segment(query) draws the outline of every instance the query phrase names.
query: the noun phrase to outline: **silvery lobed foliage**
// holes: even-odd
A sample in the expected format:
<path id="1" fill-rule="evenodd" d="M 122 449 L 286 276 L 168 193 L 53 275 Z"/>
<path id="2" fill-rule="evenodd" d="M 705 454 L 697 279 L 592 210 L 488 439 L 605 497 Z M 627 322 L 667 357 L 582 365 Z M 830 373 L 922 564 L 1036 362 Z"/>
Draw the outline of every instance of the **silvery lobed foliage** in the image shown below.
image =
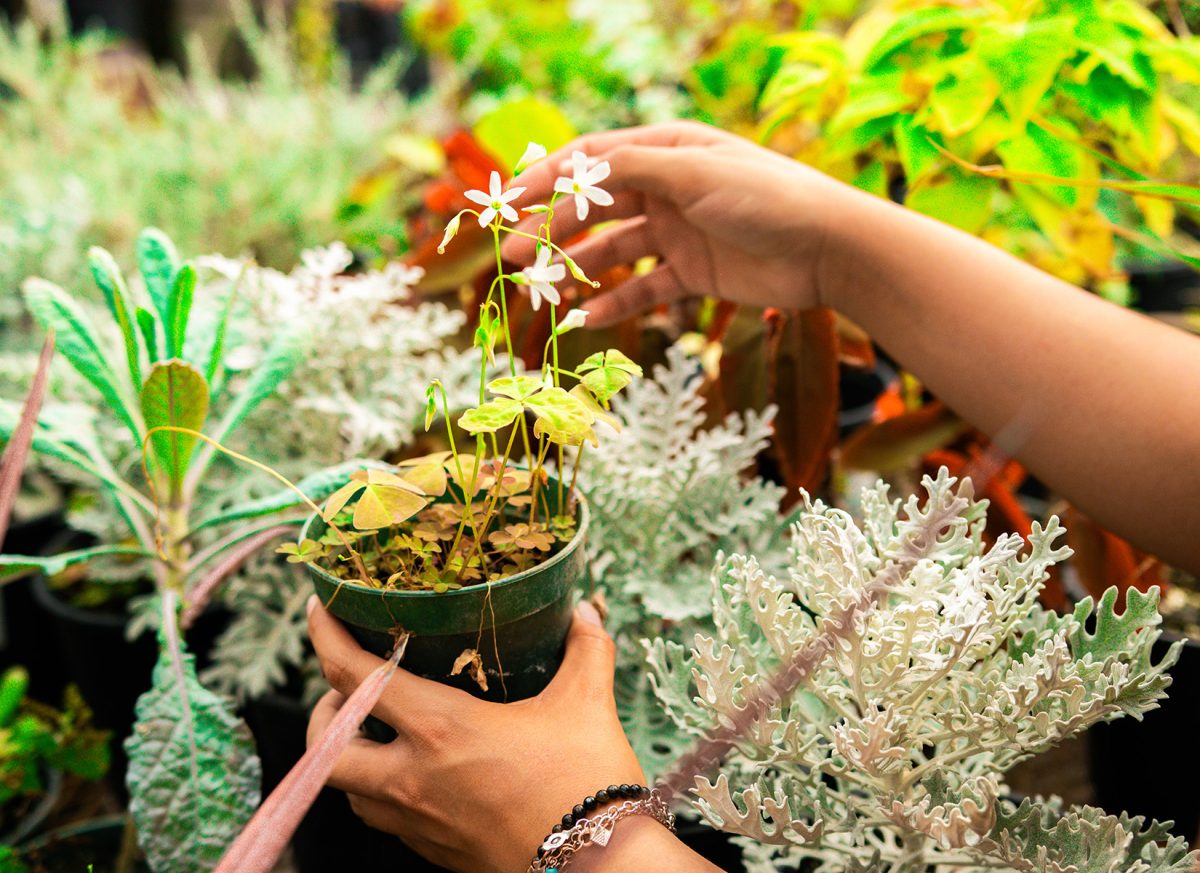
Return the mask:
<path id="1" fill-rule="evenodd" d="M 647 644 L 654 686 L 667 715 L 682 733 L 699 738 L 716 727 L 743 721 L 756 689 L 806 647 L 834 644 L 800 689 L 750 722 L 714 781 L 696 778 L 696 806 L 709 823 L 745 837 L 752 868 L 763 871 L 807 857 L 818 871 L 978 871 L 998 869 L 1044 873 L 1185 873 L 1197 859 L 1161 825 L 1085 807 L 1062 809 L 1054 802 L 1004 800 L 1003 775 L 1012 765 L 1095 723 L 1125 715 L 1139 718 L 1164 697 L 1180 642 L 1156 665 L 1150 656 L 1158 631 L 1157 594 L 1131 591 L 1123 613 L 1115 613 L 1116 589 L 1062 617 L 1040 608 L 1037 597 L 1050 566 L 1070 553 L 1054 544 L 1063 532 L 1056 519 L 1034 529 L 1028 545 L 1012 534 L 987 547 L 981 539 L 986 503 L 973 500 L 969 481 L 958 484 L 944 472 L 923 482 L 927 500 L 892 501 L 884 484 L 863 491 L 861 527 L 846 513 L 807 498 L 793 529 L 791 565 L 785 575 L 767 572 L 754 557 L 718 559 L 711 586 L 716 633 L 697 633 L 689 647 L 656 638 Z M 840 633 L 834 618 L 850 615 Z"/>
<path id="2" fill-rule="evenodd" d="M 441 304 L 417 301 L 412 285 L 422 277 L 419 269 L 393 263 L 382 270 L 346 275 L 353 256 L 343 244 L 303 253 L 301 265 L 289 274 L 222 257 L 199 258 L 197 264 L 214 301 L 227 301 L 232 293 L 237 310 L 229 326 L 230 365 L 245 373 L 253 372 L 264 354 L 269 325 L 300 317 L 316 328 L 317 344 L 273 397 L 263 403 L 244 427 L 239 448 L 295 480 L 315 467 L 359 457 L 379 457 L 412 443 L 424 415 L 424 386 L 437 376 L 443 380 L 452 403 L 469 404 L 478 364 L 473 354 L 457 351 L 448 343 L 461 327 L 465 316 Z M 300 664 L 304 657 L 304 604 L 310 585 L 301 571 L 271 555 L 262 555 L 230 582 L 226 599 L 235 609 L 235 620 L 222 638 L 205 679 L 221 689 L 253 695 L 283 682 L 285 666 Z M 232 503 L 279 488 L 232 465 L 225 480 L 224 500 Z M 197 342 L 204 342 L 205 326 L 196 324 Z"/>
<path id="3" fill-rule="evenodd" d="M 703 379 L 697 362 L 673 347 L 666 366 L 657 367 L 652 379 L 635 381 L 613 404 L 623 425 L 620 434 L 605 439 L 599 449 L 585 452 L 581 480 L 593 511 L 589 539 L 592 572 L 610 607 L 609 628 L 619 640 L 618 707 L 627 733 L 647 773 L 656 773 L 680 756 L 692 737 L 665 718 L 654 699 L 636 642 L 645 637 L 683 641 L 701 630 L 712 631 L 710 604 L 704 596 L 713 559 L 722 551 L 756 552 L 773 571 L 786 566 L 786 521 L 778 515 L 783 489 L 753 475 L 755 458 L 768 442 L 772 412 L 731 414 L 719 425 L 705 430 Z"/>

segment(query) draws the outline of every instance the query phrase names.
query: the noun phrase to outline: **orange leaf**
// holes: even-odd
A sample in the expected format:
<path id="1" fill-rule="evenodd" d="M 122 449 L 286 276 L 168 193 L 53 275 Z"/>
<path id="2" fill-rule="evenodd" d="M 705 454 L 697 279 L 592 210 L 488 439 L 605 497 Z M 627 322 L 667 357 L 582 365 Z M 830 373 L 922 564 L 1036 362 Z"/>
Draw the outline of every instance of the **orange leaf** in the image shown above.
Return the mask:
<path id="1" fill-rule="evenodd" d="M 1067 543 L 1074 550 L 1073 563 L 1081 583 L 1089 595 L 1098 598 L 1109 588 L 1115 586 L 1118 590 L 1117 604 L 1123 608 L 1127 590 L 1131 587 L 1143 592 L 1154 586 L 1166 587 L 1165 569 L 1161 562 L 1099 525 L 1079 510 L 1072 507 L 1066 512 Z"/>
<path id="2" fill-rule="evenodd" d="M 779 407 L 774 427 L 774 451 L 787 490 L 784 504 L 791 505 L 798 497 L 798 488 L 815 491 L 823 484 L 832 449 L 836 442 L 839 405 L 836 318 L 831 309 L 813 309 L 805 312 L 773 315 L 767 326 L 766 349 L 766 378 L 767 400 Z"/>
<path id="3" fill-rule="evenodd" d="M 842 444 L 839 461 L 843 467 L 884 472 L 912 467 L 920 458 L 933 451 L 946 447 L 969 429 L 969 425 L 948 409 L 939 401 L 934 401 L 918 409 L 897 415 L 880 422 L 866 425 L 855 432 Z"/>

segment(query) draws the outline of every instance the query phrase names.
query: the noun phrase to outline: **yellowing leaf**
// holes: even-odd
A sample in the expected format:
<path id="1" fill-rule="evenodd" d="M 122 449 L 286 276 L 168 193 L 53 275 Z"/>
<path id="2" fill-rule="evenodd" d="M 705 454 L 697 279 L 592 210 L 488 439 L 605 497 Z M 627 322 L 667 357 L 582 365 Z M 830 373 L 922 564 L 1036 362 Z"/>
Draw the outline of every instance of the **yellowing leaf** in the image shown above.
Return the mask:
<path id="1" fill-rule="evenodd" d="M 535 435 L 542 436 L 557 444 L 574 445 L 589 437 L 595 439 L 590 429 L 595 417 L 580 400 L 561 388 L 553 387 L 544 390 L 526 400 L 526 404 L 537 418 L 534 429 Z"/>
<path id="2" fill-rule="evenodd" d="M 392 526 L 405 520 L 428 505 L 428 499 L 417 491 L 417 486 L 386 471 L 374 470 L 353 473 L 351 481 L 337 490 L 327 501 L 323 514 L 326 521 L 332 521 L 355 495 L 360 495 L 353 516 L 353 526 L 360 530 L 372 530 Z"/>
<path id="3" fill-rule="evenodd" d="M 447 471 L 444 463 L 429 463 L 412 467 L 403 474 L 402 480 L 410 483 L 418 488 L 422 493 L 432 496 L 439 496 L 444 493 L 447 485 Z"/>
<path id="4" fill-rule="evenodd" d="M 458 421 L 459 426 L 470 433 L 494 432 L 512 423 L 522 411 L 522 402 L 506 397 L 502 397 L 483 404 L 464 413 Z"/>
<path id="5" fill-rule="evenodd" d="M 513 376 L 495 379 L 487 385 L 487 390 L 491 393 L 517 400 L 523 400 L 542 389 L 543 383 L 540 378 L 532 376 Z"/>
<path id="6" fill-rule="evenodd" d="M 642 375 L 642 368 L 618 350 L 609 350 L 591 355 L 577 368 L 579 372 L 585 373 L 581 381 L 601 404 L 605 403 L 632 381 L 633 377 Z"/>
<path id="7" fill-rule="evenodd" d="M 199 431 L 203 426 L 207 415 L 209 400 L 209 389 L 204 377 L 191 365 L 179 360 L 155 363 L 141 391 L 141 407 L 148 431 L 165 426 L 184 428 Z M 149 437 L 155 463 L 165 476 L 173 494 L 177 493 L 183 480 L 196 443 L 196 437 L 175 431 L 158 431 Z"/>

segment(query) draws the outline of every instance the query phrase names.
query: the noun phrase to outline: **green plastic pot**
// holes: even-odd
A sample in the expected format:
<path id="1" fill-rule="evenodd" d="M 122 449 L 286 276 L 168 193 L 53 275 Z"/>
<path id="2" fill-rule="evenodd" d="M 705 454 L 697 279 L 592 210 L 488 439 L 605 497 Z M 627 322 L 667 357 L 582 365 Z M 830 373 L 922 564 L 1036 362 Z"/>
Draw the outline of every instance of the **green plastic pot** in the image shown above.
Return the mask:
<path id="1" fill-rule="evenodd" d="M 561 661 L 574 605 L 574 594 L 587 575 L 585 543 L 590 513 L 585 499 L 576 494 L 577 534 L 558 552 L 539 565 L 491 585 L 480 584 L 449 592 L 378 590 L 340 580 L 314 564 L 306 564 L 318 597 L 330 612 L 344 622 L 355 639 L 368 650 L 385 657 L 392 650 L 396 633 L 402 630 L 412 633 L 401 665 L 412 673 L 461 689 L 486 700 L 505 702 L 533 697 L 548 685 Z M 455 661 L 465 649 L 479 649 L 489 686 L 486 692 L 464 672 L 454 677 L 450 674 Z M 319 515 L 312 515 L 301 530 L 301 538 L 319 539 L 329 527 Z M 557 513 L 557 482 L 552 478 L 545 491 L 552 511 Z"/>

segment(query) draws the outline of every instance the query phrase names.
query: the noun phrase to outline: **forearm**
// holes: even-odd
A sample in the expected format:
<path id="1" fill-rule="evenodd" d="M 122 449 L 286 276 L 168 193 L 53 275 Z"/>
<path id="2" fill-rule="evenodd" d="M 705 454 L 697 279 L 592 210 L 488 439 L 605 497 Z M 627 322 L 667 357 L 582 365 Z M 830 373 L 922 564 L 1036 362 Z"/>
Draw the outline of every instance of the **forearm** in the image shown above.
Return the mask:
<path id="1" fill-rule="evenodd" d="M 852 192 L 831 221 L 821 281 L 822 299 L 862 325 L 883 347 L 949 405 L 1074 504 L 1101 523 L 1180 567 L 1200 572 L 1200 567 L 1200 388 L 1200 339 L 1109 303 L 1054 278 L 969 235 L 868 195 Z"/>
<path id="2" fill-rule="evenodd" d="M 692 851 L 659 823 L 647 817 L 633 817 L 618 823 L 607 846 L 603 847 L 592 846 L 584 849 L 575 856 L 567 869 L 572 873 L 624 873 L 649 869 L 677 871 L 677 873 L 720 873 L 719 869 Z"/>

